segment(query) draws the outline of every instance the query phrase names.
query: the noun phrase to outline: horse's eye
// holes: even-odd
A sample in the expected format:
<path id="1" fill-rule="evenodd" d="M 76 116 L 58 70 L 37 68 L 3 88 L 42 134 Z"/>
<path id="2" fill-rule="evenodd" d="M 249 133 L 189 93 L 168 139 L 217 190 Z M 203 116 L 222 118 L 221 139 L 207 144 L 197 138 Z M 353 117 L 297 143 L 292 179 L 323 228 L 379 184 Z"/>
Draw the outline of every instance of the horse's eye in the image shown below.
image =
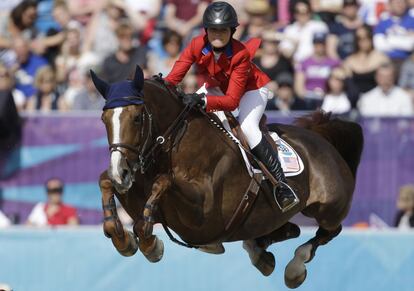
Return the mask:
<path id="1" fill-rule="evenodd" d="M 134 123 L 136 124 L 140 124 L 142 119 L 141 120 L 141 116 L 139 115 L 137 115 L 134 119 Z"/>

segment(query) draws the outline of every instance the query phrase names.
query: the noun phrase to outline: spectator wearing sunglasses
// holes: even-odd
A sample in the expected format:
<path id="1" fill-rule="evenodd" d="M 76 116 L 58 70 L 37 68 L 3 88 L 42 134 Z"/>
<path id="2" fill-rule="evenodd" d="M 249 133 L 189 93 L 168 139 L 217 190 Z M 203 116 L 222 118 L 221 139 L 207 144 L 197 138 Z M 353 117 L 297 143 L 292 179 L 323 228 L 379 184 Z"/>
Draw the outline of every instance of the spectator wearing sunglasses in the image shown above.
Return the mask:
<path id="1" fill-rule="evenodd" d="M 36 204 L 28 217 L 27 224 L 35 226 L 45 226 L 49 225 L 53 226 L 62 225 L 78 225 L 79 221 L 76 209 L 73 207 L 63 203 L 63 196 L 64 184 L 62 180 L 58 178 L 50 178 L 46 183 L 47 201 Z"/>

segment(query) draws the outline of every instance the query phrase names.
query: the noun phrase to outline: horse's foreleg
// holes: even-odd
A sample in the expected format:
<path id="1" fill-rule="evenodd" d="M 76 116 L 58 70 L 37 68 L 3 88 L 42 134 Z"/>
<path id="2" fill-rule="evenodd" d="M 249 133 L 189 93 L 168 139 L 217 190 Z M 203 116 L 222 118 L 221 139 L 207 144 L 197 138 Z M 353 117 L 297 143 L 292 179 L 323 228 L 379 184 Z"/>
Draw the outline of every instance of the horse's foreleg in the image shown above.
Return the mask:
<path id="1" fill-rule="evenodd" d="M 136 237 L 133 233 L 129 231 L 124 229 L 122 224 L 118 217 L 116 207 L 114 196 L 114 190 L 112 184 L 105 171 L 101 176 L 99 183 L 100 188 L 102 195 L 102 200 L 104 219 L 103 230 L 104 228 L 104 234 L 109 238 L 111 238 L 113 244 L 120 254 L 124 256 L 131 256 L 135 254 L 138 248 L 138 241 Z"/>
<path id="2" fill-rule="evenodd" d="M 165 191 L 170 187 L 171 183 L 169 176 L 165 175 L 160 175 L 155 181 L 152 187 L 151 194 L 145 205 L 143 213 L 143 219 L 136 222 L 134 226 L 134 231 L 140 239 L 139 242 L 139 247 L 141 251 L 146 257 L 149 261 L 154 262 L 159 261 L 162 257 L 164 248 L 162 240 L 158 239 L 153 233 L 153 225 L 155 221 L 154 214 L 157 208 L 160 199 Z"/>
<path id="3" fill-rule="evenodd" d="M 319 246 L 324 245 L 334 238 L 340 233 L 342 229 L 341 225 L 335 229 L 331 230 L 327 230 L 321 227 L 317 231 L 315 236 L 305 243 L 300 246 L 296 249 L 294 257 L 288 264 L 285 269 L 285 281 L 286 285 L 290 288 L 296 288 L 302 284 L 306 277 L 307 273 L 305 263 L 309 262 L 314 258 L 316 251 Z"/>
<path id="4" fill-rule="evenodd" d="M 251 261 L 254 266 L 265 276 L 269 276 L 273 271 L 275 267 L 275 260 L 274 255 L 266 250 L 270 245 L 277 242 L 286 240 L 292 238 L 298 237 L 300 233 L 300 230 L 298 226 L 289 222 L 284 225 L 278 229 L 267 235 L 258 238 L 253 240 L 248 240 L 243 242 L 243 247 L 248 253 Z"/>
<path id="5" fill-rule="evenodd" d="M 155 221 L 154 217 L 154 213 L 158 207 L 158 203 L 162 195 L 171 185 L 171 181 L 168 175 L 160 175 L 155 181 L 152 187 L 151 194 L 145 205 L 143 215 L 144 222 L 143 229 L 143 233 L 146 238 L 152 235 L 153 225 Z"/>

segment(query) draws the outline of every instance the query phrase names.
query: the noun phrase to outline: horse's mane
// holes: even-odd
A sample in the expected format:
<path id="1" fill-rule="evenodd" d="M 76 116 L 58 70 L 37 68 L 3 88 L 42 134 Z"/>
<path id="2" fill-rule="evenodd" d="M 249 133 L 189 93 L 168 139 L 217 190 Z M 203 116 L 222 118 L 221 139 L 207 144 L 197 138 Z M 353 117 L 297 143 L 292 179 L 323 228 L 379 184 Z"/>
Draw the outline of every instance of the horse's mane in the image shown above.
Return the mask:
<path id="1" fill-rule="evenodd" d="M 356 175 L 357 168 L 359 164 L 364 142 L 362 128 L 357 122 L 347 121 L 337 118 L 332 118 L 331 112 L 326 112 L 319 110 L 307 115 L 295 119 L 294 124 L 298 126 L 312 131 L 317 133 L 333 145 L 341 155 L 347 163 L 354 176 Z"/>
<path id="2" fill-rule="evenodd" d="M 183 96 L 184 94 L 180 87 L 172 85 L 165 80 L 163 79 L 161 74 L 157 75 L 155 75 L 148 79 L 145 80 L 148 81 L 155 85 L 159 88 L 165 91 L 166 91 L 177 100 Z"/>

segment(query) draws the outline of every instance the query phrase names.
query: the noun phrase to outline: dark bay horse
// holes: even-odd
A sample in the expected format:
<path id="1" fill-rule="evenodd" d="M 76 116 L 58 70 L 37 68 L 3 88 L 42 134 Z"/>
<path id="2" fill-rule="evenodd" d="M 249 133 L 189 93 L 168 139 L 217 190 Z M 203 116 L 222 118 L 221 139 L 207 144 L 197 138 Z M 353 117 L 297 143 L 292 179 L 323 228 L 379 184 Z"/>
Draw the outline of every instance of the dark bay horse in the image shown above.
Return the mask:
<path id="1" fill-rule="evenodd" d="M 149 261 L 157 263 L 163 256 L 163 242 L 152 234 L 152 225 L 159 222 L 171 229 L 186 243 L 212 253 L 224 253 L 222 243 L 241 240 L 254 266 L 266 276 L 272 273 L 275 263 L 274 255 L 265 250 L 270 244 L 298 236 L 301 230 L 288 220 L 298 212 L 315 219 L 319 227 L 314 237 L 296 249 L 294 256 L 285 269 L 285 284 L 292 289 L 298 287 L 306 278 L 306 263 L 312 260 L 318 247 L 325 244 L 340 233 L 342 222 L 349 210 L 354 189 L 356 173 L 363 146 L 362 129 L 357 123 L 334 119 L 322 112 L 315 112 L 313 116 L 299 119 L 297 125 L 271 124 L 268 129 L 275 131 L 295 149 L 303 159 L 305 170 L 299 175 L 288 179 L 289 184 L 295 189 L 300 199 L 300 203 L 283 214 L 264 193 L 266 181 L 261 182 L 259 193 L 247 216 L 231 233 L 226 229 L 252 180 L 247 170 L 237 145 L 200 110 L 184 108 L 175 90 L 169 87 L 160 79 L 144 80 L 142 71 L 138 66 L 134 80 L 110 84 L 98 78 L 92 71 L 92 78 L 99 92 L 105 97 L 106 101 L 102 119 L 106 127 L 111 153 L 111 161 L 108 170 L 101 174 L 100 183 L 104 213 L 104 232 L 112 241 L 117 250 L 124 255 L 133 255 L 139 248 Z M 117 216 L 114 193 L 134 221 L 134 233 L 125 230 Z"/>

